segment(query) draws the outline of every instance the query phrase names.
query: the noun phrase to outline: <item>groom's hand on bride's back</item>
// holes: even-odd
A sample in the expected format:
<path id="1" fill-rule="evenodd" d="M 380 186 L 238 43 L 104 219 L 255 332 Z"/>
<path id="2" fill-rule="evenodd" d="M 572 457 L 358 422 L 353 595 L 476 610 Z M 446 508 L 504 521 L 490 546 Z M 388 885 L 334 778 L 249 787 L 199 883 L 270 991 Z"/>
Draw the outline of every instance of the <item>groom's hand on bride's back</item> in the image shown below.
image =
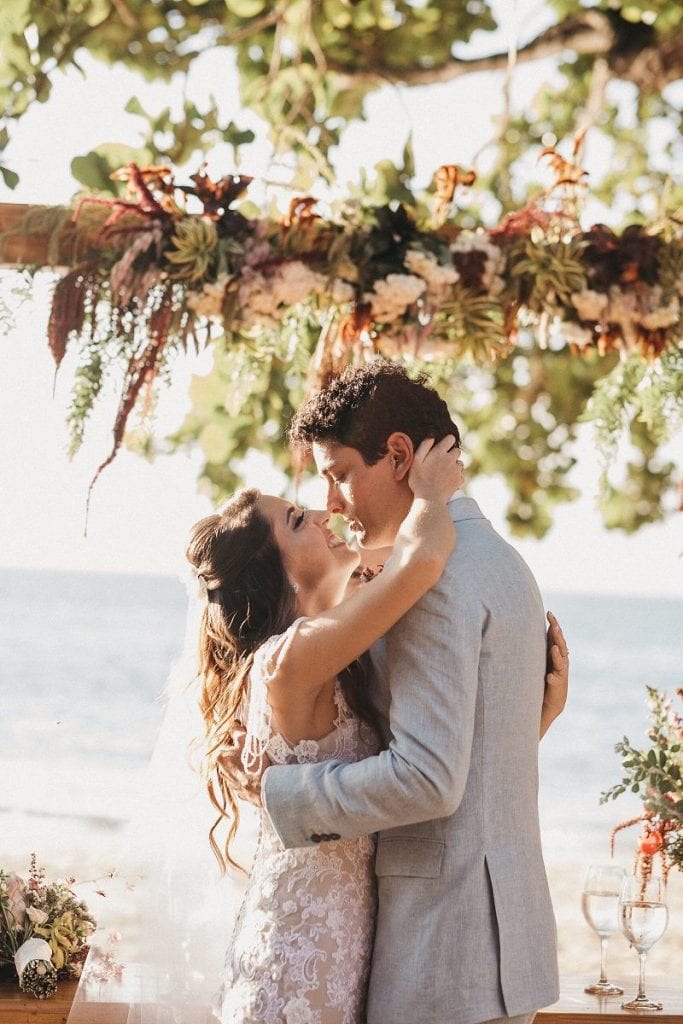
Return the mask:
<path id="1" fill-rule="evenodd" d="M 238 799 L 259 806 L 261 805 L 261 783 L 263 774 L 270 763 L 266 755 L 262 756 L 258 773 L 246 772 L 243 765 L 242 756 L 246 735 L 246 731 L 243 727 L 238 725 L 232 731 L 229 743 L 221 753 L 218 759 L 218 766 L 234 796 Z"/>
<path id="2" fill-rule="evenodd" d="M 549 627 L 547 633 L 547 657 L 544 698 L 542 711 L 541 728 L 541 737 L 553 720 L 561 714 L 565 707 L 568 693 L 569 669 L 569 651 L 561 627 L 552 612 L 547 612 Z"/>

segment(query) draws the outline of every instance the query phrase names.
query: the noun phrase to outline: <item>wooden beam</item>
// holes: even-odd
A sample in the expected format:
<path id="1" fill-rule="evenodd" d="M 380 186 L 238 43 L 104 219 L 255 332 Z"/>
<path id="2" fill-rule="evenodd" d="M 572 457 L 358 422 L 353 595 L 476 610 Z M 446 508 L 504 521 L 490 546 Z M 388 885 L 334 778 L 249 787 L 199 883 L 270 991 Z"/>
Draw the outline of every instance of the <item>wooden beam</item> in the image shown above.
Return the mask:
<path id="1" fill-rule="evenodd" d="M 71 211 L 66 207 L 0 203 L 0 266 L 18 268 L 22 267 L 69 268 L 96 254 L 103 246 L 97 239 L 104 216 L 81 218 L 77 225 L 71 218 Z"/>

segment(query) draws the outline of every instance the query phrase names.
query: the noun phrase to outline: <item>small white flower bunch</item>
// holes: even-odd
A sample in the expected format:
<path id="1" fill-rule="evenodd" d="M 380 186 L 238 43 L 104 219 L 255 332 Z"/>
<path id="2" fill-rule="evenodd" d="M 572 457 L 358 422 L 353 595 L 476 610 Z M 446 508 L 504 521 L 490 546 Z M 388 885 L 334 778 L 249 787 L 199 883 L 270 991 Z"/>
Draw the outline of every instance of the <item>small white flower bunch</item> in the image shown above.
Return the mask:
<path id="1" fill-rule="evenodd" d="M 390 274 L 384 279 L 379 279 L 374 282 L 373 291 L 364 294 L 363 301 L 370 304 L 373 318 L 378 323 L 392 323 L 404 315 L 408 307 L 417 301 L 426 290 L 427 285 L 424 279 L 414 275 Z"/>
<path id="2" fill-rule="evenodd" d="M 223 273 L 218 275 L 215 281 L 203 283 L 201 291 L 189 290 L 186 295 L 186 303 L 188 307 L 199 315 L 211 319 L 220 319 L 222 314 L 226 288 L 231 278 L 230 274 Z"/>
<path id="3" fill-rule="evenodd" d="M 577 311 L 579 318 L 583 321 L 599 322 L 602 320 L 608 304 L 608 297 L 603 293 L 588 289 L 584 289 L 580 292 L 574 293 L 571 297 L 572 303 Z"/>
<path id="4" fill-rule="evenodd" d="M 650 289 L 648 300 L 648 310 L 641 318 L 641 325 L 648 330 L 666 329 L 677 323 L 680 317 L 680 304 L 678 296 L 673 296 L 667 304 L 662 304 L 662 290 L 660 286 L 655 286 Z"/>
<path id="5" fill-rule="evenodd" d="M 446 265 L 439 263 L 435 255 L 424 250 L 418 249 L 408 249 L 404 258 L 406 268 L 423 279 L 426 283 L 428 298 L 436 303 L 444 301 L 447 297 L 453 284 L 459 280 L 460 274 L 452 264 Z"/>

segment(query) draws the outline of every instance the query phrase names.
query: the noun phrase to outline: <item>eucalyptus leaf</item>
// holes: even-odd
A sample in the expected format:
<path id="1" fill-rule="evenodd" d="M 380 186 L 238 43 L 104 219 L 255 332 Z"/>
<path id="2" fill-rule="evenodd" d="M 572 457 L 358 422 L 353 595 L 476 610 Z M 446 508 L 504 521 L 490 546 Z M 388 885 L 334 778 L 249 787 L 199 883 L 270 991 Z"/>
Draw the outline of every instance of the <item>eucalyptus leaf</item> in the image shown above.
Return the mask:
<path id="1" fill-rule="evenodd" d="M 19 175 L 15 172 L 8 168 L 0 166 L 0 175 L 2 176 L 5 186 L 12 190 L 14 190 L 19 182 Z"/>

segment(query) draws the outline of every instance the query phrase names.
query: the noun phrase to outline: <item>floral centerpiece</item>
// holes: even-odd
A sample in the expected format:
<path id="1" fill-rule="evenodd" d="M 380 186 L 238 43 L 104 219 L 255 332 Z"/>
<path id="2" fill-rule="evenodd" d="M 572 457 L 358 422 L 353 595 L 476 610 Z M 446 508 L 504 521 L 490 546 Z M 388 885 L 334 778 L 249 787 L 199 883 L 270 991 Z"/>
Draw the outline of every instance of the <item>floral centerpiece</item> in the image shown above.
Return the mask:
<path id="1" fill-rule="evenodd" d="M 602 794 L 601 803 L 620 796 L 628 789 L 643 797 L 644 811 L 640 816 L 621 823 L 611 832 L 612 847 L 617 833 L 623 829 L 638 824 L 642 825 L 642 832 L 637 844 L 636 871 L 646 877 L 651 873 L 654 858 L 659 855 L 665 879 L 672 865 L 683 871 L 683 716 L 674 708 L 674 699 L 652 687 L 647 687 L 651 723 L 647 734 L 651 745 L 645 749 L 635 748 L 626 736 L 614 749 L 622 756 L 623 780 Z M 683 704 L 683 687 L 676 690 L 676 696 Z"/>
<path id="2" fill-rule="evenodd" d="M 20 988 L 38 998 L 47 998 L 56 991 L 58 977 L 79 977 L 88 951 L 88 940 L 97 925 L 84 902 L 78 900 L 71 888 L 72 878 L 66 882 L 46 882 L 44 869 L 37 867 L 35 855 L 32 855 L 28 877 L 26 881 L 16 874 L 0 870 L 0 969 L 9 968 L 16 974 Z"/>

